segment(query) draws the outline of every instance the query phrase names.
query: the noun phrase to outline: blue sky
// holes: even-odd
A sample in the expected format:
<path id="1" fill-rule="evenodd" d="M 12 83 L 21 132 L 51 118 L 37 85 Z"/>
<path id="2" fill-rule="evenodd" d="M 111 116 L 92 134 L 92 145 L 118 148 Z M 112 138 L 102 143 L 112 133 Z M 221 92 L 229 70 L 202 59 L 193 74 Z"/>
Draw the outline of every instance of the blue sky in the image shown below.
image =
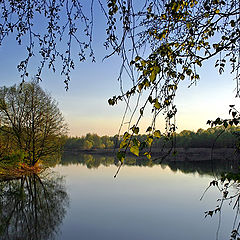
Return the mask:
<path id="1" fill-rule="evenodd" d="M 103 18 L 95 22 L 94 34 L 95 40 L 93 45 L 97 59 L 96 64 L 89 61 L 77 64 L 75 69 L 71 75 L 71 81 L 67 93 L 64 88 L 63 77 L 58 73 L 53 73 L 46 69 L 43 73 L 43 81 L 40 85 L 56 99 L 69 127 L 69 134 L 72 136 L 79 136 L 84 135 L 89 132 L 101 135 L 116 135 L 118 131 L 124 111 L 125 106 L 123 102 L 113 107 L 108 105 L 107 101 L 111 96 L 120 94 L 118 78 L 120 59 L 115 56 L 102 62 L 102 59 L 106 53 L 103 43 L 105 38 L 105 28 Z M 233 89 L 237 86 L 228 70 L 223 75 L 219 76 L 217 69 L 214 69 L 214 64 L 203 65 L 200 71 L 201 78 L 196 86 L 194 85 L 189 88 L 189 81 L 183 81 L 178 90 L 175 102 L 178 108 L 177 119 L 178 132 L 185 129 L 196 131 L 199 128 L 207 128 L 206 121 L 209 119 L 215 119 L 219 116 L 224 118 L 228 117 L 229 104 L 238 104 L 239 100 L 234 98 L 235 94 Z M 13 37 L 9 37 L 0 48 L 0 56 L 1 62 L 0 66 L 1 80 L 1 85 L 12 85 L 15 83 L 20 83 L 20 75 L 16 68 L 17 64 L 22 60 L 26 53 L 24 44 L 18 47 Z M 30 78 L 34 76 L 39 61 L 35 58 L 30 67 Z M 145 130 L 151 120 L 149 115 L 145 114 L 144 118 L 140 125 Z M 161 116 L 157 122 L 157 128 L 164 129 L 164 120 Z"/>

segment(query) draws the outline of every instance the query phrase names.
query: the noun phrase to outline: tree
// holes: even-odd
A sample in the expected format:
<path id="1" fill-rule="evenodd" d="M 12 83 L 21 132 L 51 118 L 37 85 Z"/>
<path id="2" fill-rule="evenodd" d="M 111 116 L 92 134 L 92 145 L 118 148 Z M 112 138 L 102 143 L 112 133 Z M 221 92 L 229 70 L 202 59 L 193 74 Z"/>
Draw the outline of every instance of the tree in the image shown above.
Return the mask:
<path id="1" fill-rule="evenodd" d="M 161 113 L 165 114 L 166 126 L 166 137 L 170 139 L 174 139 L 174 133 L 176 129 L 175 116 L 177 112 L 177 108 L 174 102 L 175 97 L 180 82 L 186 79 L 189 79 L 189 85 L 195 84 L 200 78 L 199 71 L 203 64 L 211 59 L 215 61 L 214 67 L 218 68 L 220 75 L 229 64 L 237 86 L 236 96 L 239 96 L 239 66 L 240 68 L 239 55 L 240 32 L 239 25 L 240 21 L 239 2 L 234 0 L 225 1 L 213 0 L 199 1 L 189 0 L 185 1 L 179 0 L 172 0 L 168 1 L 146 1 L 140 12 L 134 12 L 132 4 L 127 10 L 125 19 L 123 22 L 124 31 L 121 38 L 115 39 L 114 51 L 119 52 L 124 59 L 123 65 L 128 71 L 133 82 L 132 88 L 118 96 L 109 99 L 109 105 L 115 105 L 120 101 L 124 100 L 129 104 L 129 98 L 136 94 L 145 97 L 144 104 L 134 110 L 139 113 L 139 117 L 122 140 L 126 143 L 122 145 L 123 153 L 119 155 L 119 159 L 123 160 L 127 148 L 138 147 L 142 145 L 136 142 L 134 135 L 140 131 L 138 125 L 148 105 L 152 109 L 153 119 L 147 131 L 150 134 L 146 141 L 146 145 L 151 149 L 152 137 L 159 135 L 155 125 L 156 117 Z M 122 14 L 124 5 L 120 6 L 120 3 L 116 1 L 111 1 L 111 6 L 116 10 L 111 13 L 112 19 L 116 18 Z M 131 42 L 130 53 L 129 55 L 126 50 L 126 42 L 129 38 Z M 119 25 L 113 20 L 111 27 L 113 29 Z M 133 71 L 136 70 L 137 74 Z"/>
<path id="2" fill-rule="evenodd" d="M 132 123 L 123 141 L 122 147 L 124 151 L 130 147 L 137 153 L 136 149 L 142 146 L 151 146 L 152 138 L 160 135 L 154 121 L 161 112 L 165 115 L 166 125 L 166 137 L 171 139 L 176 129 L 175 122 L 175 116 L 177 112 L 177 108 L 174 103 L 175 96 L 180 82 L 188 78 L 190 86 L 200 80 L 199 69 L 212 58 L 215 62 L 213 67 L 218 68 L 220 75 L 229 64 L 237 86 L 236 96 L 239 96 L 239 53 L 240 33 L 239 0 L 157 0 L 137 2 L 130 0 L 108 0 L 106 5 L 104 1 L 92 1 L 88 13 L 79 0 L 24 1 L 2 0 L 0 4 L 1 10 L 0 45 L 8 35 L 16 33 L 16 39 L 20 45 L 27 35 L 27 58 L 21 62 L 18 66 L 23 82 L 28 75 L 28 64 L 32 57 L 39 52 L 42 59 L 36 77 L 40 79 L 42 69 L 46 64 L 55 71 L 54 63 L 58 57 L 62 63 L 62 72 L 65 76 L 66 88 L 70 79 L 70 72 L 74 67 L 74 61 L 72 57 L 72 45 L 74 41 L 79 47 L 80 62 L 86 59 L 86 50 L 89 49 L 89 56 L 95 61 L 92 47 L 93 7 L 95 2 L 99 3 L 100 8 L 106 17 L 106 38 L 105 47 L 112 49 L 112 53 L 104 57 L 107 58 L 118 54 L 122 60 L 119 77 L 121 86 L 127 75 L 132 83 L 132 87 L 122 91 L 119 96 L 114 96 L 108 101 L 110 105 L 114 105 L 121 101 L 126 101 L 126 110 L 129 110 L 130 98 L 135 95 L 139 95 L 137 104 L 140 97 L 145 97 L 143 105 L 135 107 L 133 113 L 139 114 L 136 122 Z M 146 140 L 144 145 L 136 141 L 133 135 L 138 134 L 140 130 L 138 126 L 146 107 L 151 107 L 153 117 L 147 132 L 149 136 Z M 39 32 L 35 18 L 42 18 L 46 26 L 46 32 Z M 64 51 L 58 44 L 66 43 Z M 119 154 L 119 160 L 124 159 L 123 154 Z"/>
<path id="3" fill-rule="evenodd" d="M 87 140 L 84 140 L 83 144 L 83 148 L 88 150 L 92 148 L 93 147 L 93 143 L 90 141 L 86 139 Z"/>
<path id="4" fill-rule="evenodd" d="M 35 82 L 28 83 L 25 83 L 21 85 L 9 87 L 0 87 L 0 115 L 1 119 L 0 128 L 0 132 L 8 136 L 11 140 L 11 147 L 14 149 L 23 151 L 29 164 L 33 165 L 41 159 L 44 160 L 53 158 L 59 154 L 63 142 L 63 138 L 66 133 L 67 128 L 62 115 L 55 102 L 50 95 L 43 91 L 39 85 Z"/>

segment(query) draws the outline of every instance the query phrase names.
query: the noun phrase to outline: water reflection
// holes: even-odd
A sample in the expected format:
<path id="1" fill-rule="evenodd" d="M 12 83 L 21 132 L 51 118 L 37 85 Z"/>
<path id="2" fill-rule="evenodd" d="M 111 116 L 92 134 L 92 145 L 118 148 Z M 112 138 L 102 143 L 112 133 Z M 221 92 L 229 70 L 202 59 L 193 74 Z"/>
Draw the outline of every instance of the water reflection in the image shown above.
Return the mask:
<path id="1" fill-rule="evenodd" d="M 56 174 L 46 171 L 40 176 L 34 174 L 26 176 L 22 176 L 21 178 L 0 182 L 0 239 L 9 240 L 17 240 L 21 239 L 28 240 L 42 240 L 53 239 L 57 235 L 58 229 L 65 215 L 68 204 L 68 196 L 65 189 L 64 179 Z"/>
<path id="2" fill-rule="evenodd" d="M 151 167 L 159 165 L 163 168 L 167 166 L 174 172 L 178 171 L 182 172 L 186 174 L 191 173 L 196 173 L 200 175 L 208 175 L 212 176 L 214 175 L 219 176 L 223 173 L 230 172 L 238 172 L 239 168 L 239 162 L 235 160 L 216 159 L 213 161 L 209 160 L 197 161 L 192 156 L 190 161 L 165 161 L 163 164 L 161 159 L 150 160 L 145 158 L 144 159 L 131 156 L 128 156 L 125 161 L 124 165 L 128 166 Z M 60 164 L 66 166 L 72 164 L 80 164 L 90 169 L 97 168 L 101 166 L 105 166 L 107 167 L 113 165 L 118 165 L 118 160 L 113 156 L 92 154 L 70 153 L 65 153 L 62 157 Z"/>
<path id="3" fill-rule="evenodd" d="M 105 209 L 101 221 L 111 224 L 113 222 L 105 217 L 108 208 L 115 212 L 115 205 L 121 206 L 119 211 L 112 217 L 124 218 L 128 224 L 121 223 L 128 232 L 132 232 L 126 225 L 132 226 L 133 230 L 138 225 L 142 215 L 138 212 L 140 208 L 145 216 L 149 216 L 148 221 L 153 222 L 162 222 L 162 226 L 160 235 L 150 233 L 157 230 L 151 225 L 146 225 L 145 230 L 141 234 L 149 234 L 148 239 L 159 239 L 158 237 L 166 235 L 161 239 L 216 239 L 220 240 L 231 239 L 237 239 L 239 232 L 240 220 L 239 215 L 240 197 L 239 184 L 231 182 L 229 183 L 225 182 L 221 183 L 220 179 L 223 173 L 239 173 L 239 167 L 238 161 L 224 160 L 206 161 L 195 161 L 194 157 L 191 161 L 170 161 L 166 162 L 159 167 L 160 161 L 151 161 L 132 157 L 128 157 L 118 179 L 112 183 L 111 179 L 115 172 L 117 162 L 113 156 L 94 155 L 84 154 L 65 154 L 62 159 L 61 165 L 71 168 L 79 168 L 79 172 L 86 173 L 87 169 L 84 166 L 90 169 L 100 169 L 99 174 L 109 168 L 107 180 L 100 180 L 101 175 L 97 176 L 99 171 L 88 171 L 89 175 L 85 174 L 90 178 L 94 178 L 90 182 L 94 182 L 94 186 L 90 185 L 90 187 L 83 186 L 83 192 L 93 188 L 92 199 L 96 199 L 101 202 L 107 202 L 106 206 L 101 205 L 101 208 Z M 171 226 L 177 229 L 172 234 L 170 238 L 165 231 L 170 225 L 164 223 L 162 219 L 167 222 L 171 222 Z M 186 226 L 190 226 L 198 236 L 190 237 L 193 232 L 190 230 L 185 235 L 181 232 Z M 95 223 L 95 212 L 99 212 L 98 208 L 91 212 L 94 216 L 91 222 L 100 228 L 105 228 L 99 222 Z M 199 200 L 205 188 L 207 188 L 213 180 L 219 183 L 218 185 L 212 183 L 201 202 Z M 133 205 L 129 204 L 123 196 L 128 196 L 128 199 L 135 199 Z M 204 234 L 199 227 L 203 224 L 209 225 L 205 229 Z M 132 233 L 132 239 L 139 239 L 139 233 Z M 170 216 L 174 216 L 178 221 L 169 220 Z M 101 195 L 108 196 L 113 201 L 111 202 Z M 100 230 L 98 234 L 109 239 Z M 84 240 L 86 236 L 82 228 L 81 232 Z M 130 216 L 127 212 L 134 212 L 135 216 Z M 211 215 L 212 217 L 207 217 L 204 221 L 204 215 Z M 159 196 L 158 203 L 153 201 Z M 83 199 L 88 205 L 89 199 Z M 96 202 L 92 200 L 91 208 Z M 146 202 L 148 207 L 147 211 L 143 211 L 146 207 Z M 96 196 L 97 191 L 102 194 Z M 91 239 L 98 239 L 94 235 Z M 159 210 L 159 216 L 155 213 Z M 197 222 L 198 217 L 202 221 Z M 86 216 L 90 213 L 88 209 Z M 194 215 L 195 210 L 199 212 Z M 73 214 L 78 210 L 74 209 Z M 208 232 L 212 233 L 211 238 Z M 75 179 L 79 179 L 76 174 Z M 153 188 L 153 192 L 148 192 Z M 117 195 L 115 199 L 112 195 Z M 133 220 L 128 222 L 128 218 Z M 196 233 L 196 228 L 200 231 Z M 183 236 L 178 238 L 178 234 Z M 124 239 L 120 237 L 116 239 Z M 142 203 L 140 199 L 144 200 Z"/>
<path id="4" fill-rule="evenodd" d="M 74 155 L 69 154 L 63 156 L 61 166 L 57 166 L 55 170 L 66 176 L 67 183 L 71 197 L 71 205 L 65 218 L 68 203 L 68 199 L 63 178 L 50 172 L 45 172 L 40 176 L 34 174 L 17 179 L 0 182 L 0 239 L 9 240 L 39 240 L 56 239 L 64 240 L 93 239 L 118 240 L 127 239 L 136 240 L 149 239 L 153 240 L 158 239 L 187 239 L 191 240 L 214 239 L 225 240 L 230 238 L 231 230 L 239 231 L 239 217 L 235 221 L 235 225 L 232 224 L 235 217 L 229 209 L 229 197 L 235 194 L 236 198 L 232 200 L 231 209 L 238 200 L 234 213 L 239 214 L 239 190 L 237 185 L 217 185 L 221 188 L 220 195 L 216 185 L 211 187 L 211 191 L 207 191 L 202 201 L 199 201 L 202 193 L 216 175 L 220 177 L 220 173 L 237 171 L 237 165 L 230 161 L 218 161 L 214 162 L 215 176 L 212 171 L 213 164 L 209 161 L 195 162 L 182 162 L 172 161 L 158 166 L 158 161 L 143 160 L 131 157 L 128 158 L 125 166 L 117 179 L 113 179 L 117 162 L 113 156 L 93 155 Z M 222 208 L 211 218 L 204 219 L 204 211 L 214 211 L 217 203 Z M 230 187 L 229 194 L 222 200 L 223 193 Z M 218 218 L 224 211 L 224 216 L 220 225 Z M 61 226 L 61 235 L 57 233 Z M 98 168 L 98 171 L 88 170 Z"/>

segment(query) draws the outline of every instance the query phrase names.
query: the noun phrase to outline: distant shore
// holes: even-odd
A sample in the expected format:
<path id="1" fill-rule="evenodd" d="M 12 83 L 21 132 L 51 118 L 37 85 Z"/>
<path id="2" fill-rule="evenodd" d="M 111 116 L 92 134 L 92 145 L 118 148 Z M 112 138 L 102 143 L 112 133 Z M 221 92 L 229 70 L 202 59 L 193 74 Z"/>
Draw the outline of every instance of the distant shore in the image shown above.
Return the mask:
<path id="1" fill-rule="evenodd" d="M 171 161 L 208 161 L 212 159 L 210 158 L 217 160 L 227 160 L 232 161 L 236 160 L 239 154 L 236 153 L 236 149 L 234 148 L 214 148 L 216 149 L 208 148 L 180 148 L 170 149 L 166 148 L 162 150 L 160 149 L 155 148 L 151 149 L 151 154 L 153 158 L 166 156 L 166 160 Z M 118 149 L 89 149 L 91 150 L 65 151 L 63 152 L 68 153 L 81 154 L 104 155 L 113 156 L 117 153 Z M 140 158 L 144 157 L 143 154 L 140 154 Z M 128 154 L 132 154 L 128 152 Z"/>

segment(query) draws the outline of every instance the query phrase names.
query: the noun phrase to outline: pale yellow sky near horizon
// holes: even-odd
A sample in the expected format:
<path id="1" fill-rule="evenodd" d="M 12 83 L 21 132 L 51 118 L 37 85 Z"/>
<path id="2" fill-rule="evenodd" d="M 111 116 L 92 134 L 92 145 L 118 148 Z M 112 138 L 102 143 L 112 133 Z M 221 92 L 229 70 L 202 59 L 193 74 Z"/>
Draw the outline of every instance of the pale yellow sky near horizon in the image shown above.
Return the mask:
<path id="1" fill-rule="evenodd" d="M 206 124 L 207 120 L 215 120 L 217 117 L 228 118 L 229 105 L 238 103 L 239 99 L 234 98 L 234 83 L 229 84 L 224 76 L 220 76 L 219 84 L 211 83 L 206 83 L 206 79 L 201 79 L 197 86 L 191 86 L 189 89 L 185 83 L 181 86 L 177 93 L 176 102 L 178 111 L 176 116 L 177 132 L 184 130 L 196 131 L 200 128 L 206 129 L 211 126 Z M 119 133 L 118 132 L 124 112 L 125 105 L 121 103 L 117 106 L 108 106 L 107 99 L 103 97 L 94 103 L 87 103 L 97 109 L 97 111 L 89 113 L 89 109 L 82 107 L 82 111 L 76 109 L 74 117 L 64 105 L 63 112 L 67 120 L 70 124 L 69 136 L 80 136 L 85 135 L 88 133 L 95 133 L 99 135 L 107 135 L 112 136 Z M 140 132 L 143 133 L 151 122 L 151 117 L 145 115 L 140 125 Z M 163 131 L 165 126 L 164 117 L 159 116 L 156 127 Z M 123 128 L 121 134 L 127 129 L 128 124 L 126 123 Z"/>

